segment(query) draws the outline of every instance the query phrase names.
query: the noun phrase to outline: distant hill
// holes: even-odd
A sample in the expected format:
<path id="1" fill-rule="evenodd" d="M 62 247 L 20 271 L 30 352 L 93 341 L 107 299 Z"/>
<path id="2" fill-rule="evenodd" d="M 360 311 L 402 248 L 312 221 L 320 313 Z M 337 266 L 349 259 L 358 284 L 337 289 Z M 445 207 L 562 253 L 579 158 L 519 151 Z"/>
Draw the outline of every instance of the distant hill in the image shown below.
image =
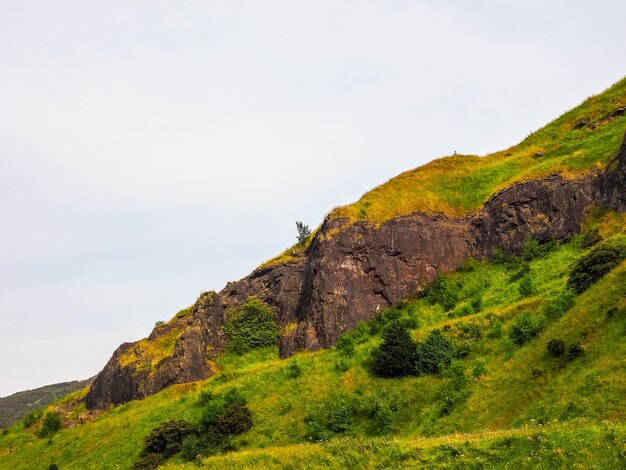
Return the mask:
<path id="1" fill-rule="evenodd" d="M 93 378 L 85 380 L 66 382 L 44 386 L 36 389 L 18 392 L 0 399 L 0 428 L 5 428 L 18 421 L 32 411 L 41 409 L 50 404 L 71 393 L 86 387 L 90 384 Z"/>

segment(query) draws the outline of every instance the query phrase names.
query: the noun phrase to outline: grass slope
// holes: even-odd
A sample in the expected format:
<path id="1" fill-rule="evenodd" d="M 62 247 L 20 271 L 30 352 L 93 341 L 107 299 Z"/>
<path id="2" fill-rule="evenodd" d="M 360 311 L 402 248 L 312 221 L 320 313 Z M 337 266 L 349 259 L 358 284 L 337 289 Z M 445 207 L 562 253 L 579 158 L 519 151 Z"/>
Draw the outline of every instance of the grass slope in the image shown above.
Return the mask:
<path id="1" fill-rule="evenodd" d="M 202 390 L 218 395 L 236 387 L 247 399 L 255 422 L 251 430 L 233 439 L 232 451 L 202 459 L 205 468 L 381 468 L 385 467 L 480 468 L 487 466 L 519 468 L 601 468 L 625 466 L 626 412 L 622 403 L 626 393 L 626 261 L 580 295 L 563 315 L 548 315 L 548 308 L 563 291 L 573 263 L 586 251 L 579 238 L 543 250 L 526 264 L 521 260 L 470 261 L 446 280 L 456 299 L 445 307 L 435 296 L 425 296 L 401 302 L 374 320 L 362 323 L 342 341 L 354 346 L 300 354 L 288 360 L 278 360 L 275 347 L 256 350 L 242 356 L 226 353 L 217 360 L 218 374 L 207 381 L 171 387 L 153 396 L 89 416 L 79 401 L 81 394 L 72 395 L 54 407 L 62 411 L 65 428 L 47 440 L 35 436 L 37 425 L 27 430 L 21 422 L 0 435 L 0 469 L 43 469 L 53 462 L 61 468 L 130 468 L 140 457 L 144 437 L 158 424 L 169 419 L 182 418 L 197 422 L 202 411 L 197 402 Z M 443 374 L 395 379 L 377 378 L 370 373 L 372 352 L 380 342 L 382 326 L 395 317 L 411 326 L 414 339 L 424 338 L 436 327 L 455 342 L 463 353 L 456 364 Z M 624 216 L 601 210 L 587 221 L 605 236 L 626 242 Z M 543 324 L 535 337 L 517 346 L 508 335 L 523 315 Z M 586 352 L 576 359 L 549 356 L 545 344 L 555 337 L 570 345 L 579 342 Z M 196 468 L 196 463 L 188 463 L 175 455 L 162 468 Z M 525 275 L 532 280 L 533 290 L 529 296 L 519 292 Z"/>

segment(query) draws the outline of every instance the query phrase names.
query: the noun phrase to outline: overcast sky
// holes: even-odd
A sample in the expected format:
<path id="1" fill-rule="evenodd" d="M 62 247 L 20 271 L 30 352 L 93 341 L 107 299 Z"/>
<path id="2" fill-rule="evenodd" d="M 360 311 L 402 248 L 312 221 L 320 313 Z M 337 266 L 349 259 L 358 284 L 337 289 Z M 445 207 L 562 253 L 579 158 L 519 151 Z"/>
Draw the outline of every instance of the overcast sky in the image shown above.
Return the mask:
<path id="1" fill-rule="evenodd" d="M 165 320 L 194 301 L 202 291 L 221 289 L 228 280 L 236 280 L 295 241 L 295 219 L 316 227 L 332 207 L 354 201 L 367 190 L 401 172 L 455 151 L 482 154 L 508 147 L 590 95 L 601 91 L 626 74 L 625 1 L 276 1 L 18 1 L 0 0 L 0 396 L 50 383 L 85 378 L 98 373 L 119 343 L 147 336 L 156 320 Z"/>

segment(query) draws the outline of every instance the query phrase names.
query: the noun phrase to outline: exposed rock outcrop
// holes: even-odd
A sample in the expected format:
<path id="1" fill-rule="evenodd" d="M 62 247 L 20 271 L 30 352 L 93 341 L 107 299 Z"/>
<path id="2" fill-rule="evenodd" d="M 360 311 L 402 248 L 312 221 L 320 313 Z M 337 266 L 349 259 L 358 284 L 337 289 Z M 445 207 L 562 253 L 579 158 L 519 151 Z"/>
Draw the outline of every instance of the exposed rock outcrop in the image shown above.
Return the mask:
<path id="1" fill-rule="evenodd" d="M 155 341 L 178 327 L 182 331 L 170 355 L 154 367 L 149 367 L 139 359 L 133 363 L 122 362 L 134 346 L 130 343 L 122 344 L 95 380 L 86 400 L 88 408 L 101 408 L 152 394 L 171 384 L 204 379 L 212 374 L 210 360 L 223 349 L 225 342 L 221 328 L 226 307 L 240 305 L 249 295 L 257 296 L 275 309 L 279 323 L 287 327 L 280 344 L 281 357 L 289 356 L 299 349 L 315 350 L 333 345 L 341 334 L 402 298 L 419 291 L 441 272 L 452 271 L 470 257 L 485 257 L 497 246 L 509 252 L 519 252 L 528 233 L 539 240 L 558 239 L 578 233 L 583 219 L 591 207 L 600 204 L 626 212 L 626 138 L 620 151 L 604 172 L 579 180 L 568 180 L 559 175 L 516 184 L 494 195 L 477 214 L 461 219 L 449 219 L 441 215 L 413 214 L 389 220 L 378 227 L 362 220 L 350 224 L 347 220 L 327 218 L 302 258 L 258 269 L 242 280 L 228 284 L 220 293 L 203 293 L 188 315 L 156 328 L 148 340 Z"/>

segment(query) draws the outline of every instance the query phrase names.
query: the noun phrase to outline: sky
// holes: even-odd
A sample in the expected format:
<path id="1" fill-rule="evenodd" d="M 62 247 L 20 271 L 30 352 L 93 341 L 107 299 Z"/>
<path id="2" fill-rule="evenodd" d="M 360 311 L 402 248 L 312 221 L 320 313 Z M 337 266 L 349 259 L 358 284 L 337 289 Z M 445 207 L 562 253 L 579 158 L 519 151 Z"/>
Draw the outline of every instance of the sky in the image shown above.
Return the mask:
<path id="1" fill-rule="evenodd" d="M 157 320 L 167 320 L 180 309 L 191 305 L 202 291 L 221 289 L 227 281 L 239 278 L 296 241 L 296 219 L 316 227 L 333 207 L 349 203 L 396 174 L 453 152 L 483 154 L 509 147 L 594 93 L 600 92 L 626 74 L 625 1 L 418 1 L 132 1 L 0 1 L 0 396 L 51 383 L 90 377 L 100 371 L 118 344 L 147 336 Z"/>

